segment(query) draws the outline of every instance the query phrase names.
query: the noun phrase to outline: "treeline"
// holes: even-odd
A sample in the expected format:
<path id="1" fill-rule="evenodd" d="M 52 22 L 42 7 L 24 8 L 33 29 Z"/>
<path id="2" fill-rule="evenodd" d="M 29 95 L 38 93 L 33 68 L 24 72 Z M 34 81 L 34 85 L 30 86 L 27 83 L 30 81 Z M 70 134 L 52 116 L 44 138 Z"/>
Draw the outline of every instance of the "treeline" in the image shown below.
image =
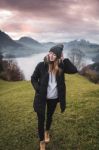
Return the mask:
<path id="1" fill-rule="evenodd" d="M 4 61 L 3 56 L 0 52 L 0 78 L 4 80 L 11 81 L 16 81 L 25 80 L 25 78 L 23 74 L 23 73 L 18 66 L 16 61 L 12 59 L 11 61 L 11 59 L 7 60 L 5 60 Z"/>
<path id="2" fill-rule="evenodd" d="M 99 85 L 99 63 L 94 63 L 89 65 L 88 65 L 81 70 L 80 73 L 82 75 L 88 79 L 92 82 L 94 83 L 98 83 Z"/>

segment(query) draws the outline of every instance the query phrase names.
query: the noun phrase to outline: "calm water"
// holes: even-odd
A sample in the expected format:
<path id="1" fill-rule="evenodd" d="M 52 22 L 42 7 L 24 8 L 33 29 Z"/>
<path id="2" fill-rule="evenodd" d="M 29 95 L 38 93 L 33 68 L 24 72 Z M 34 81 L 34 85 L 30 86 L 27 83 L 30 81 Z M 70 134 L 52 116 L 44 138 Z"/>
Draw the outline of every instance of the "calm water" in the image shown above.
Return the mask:
<path id="1" fill-rule="evenodd" d="M 38 54 L 34 54 L 30 57 L 17 58 L 14 60 L 16 60 L 18 65 L 23 72 L 25 76 L 25 77 L 26 80 L 30 80 L 31 78 L 31 76 L 35 68 L 35 67 L 37 64 L 38 63 L 41 61 L 43 61 L 44 56 L 48 53 L 40 53 Z M 86 61 L 86 66 L 87 64 L 91 64 L 93 62 L 91 60 L 87 59 L 85 60 L 82 60 L 85 62 Z M 64 57 L 67 57 L 67 55 L 68 54 L 64 53 Z"/>

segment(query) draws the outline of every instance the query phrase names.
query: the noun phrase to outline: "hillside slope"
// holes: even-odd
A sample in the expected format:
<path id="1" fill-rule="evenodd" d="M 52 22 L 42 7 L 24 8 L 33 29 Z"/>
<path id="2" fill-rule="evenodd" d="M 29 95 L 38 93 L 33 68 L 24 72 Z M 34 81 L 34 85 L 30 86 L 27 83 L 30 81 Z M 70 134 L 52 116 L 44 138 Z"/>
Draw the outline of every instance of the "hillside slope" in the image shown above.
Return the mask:
<path id="1" fill-rule="evenodd" d="M 99 85 L 94 84 L 90 82 L 86 79 L 77 74 L 75 75 L 66 75 L 67 93 L 67 108 L 65 113 L 61 114 L 59 104 L 53 117 L 54 117 L 50 133 L 51 135 L 51 142 L 47 146 L 47 150 L 99 150 L 99 129 L 98 131 L 99 123 Z M 34 90 L 31 85 L 30 81 L 7 82 L 0 79 L 0 128 L 1 130 L 0 135 L 1 139 L 0 144 L 0 150 L 38 150 L 39 146 L 38 144 L 37 125 L 37 118 L 36 114 L 33 110 L 32 106 L 33 102 Z"/>

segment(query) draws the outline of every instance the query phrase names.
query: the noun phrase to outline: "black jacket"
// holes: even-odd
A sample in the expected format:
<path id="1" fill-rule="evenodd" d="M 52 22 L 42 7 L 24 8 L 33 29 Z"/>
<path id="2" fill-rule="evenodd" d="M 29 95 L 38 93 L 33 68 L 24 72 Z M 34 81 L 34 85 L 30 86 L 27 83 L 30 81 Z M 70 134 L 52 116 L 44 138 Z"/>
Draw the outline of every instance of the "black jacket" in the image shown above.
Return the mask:
<path id="1" fill-rule="evenodd" d="M 34 111 L 37 112 L 44 112 L 46 104 L 46 101 L 47 89 L 49 77 L 48 68 L 48 64 L 43 61 L 41 62 L 39 62 L 36 67 L 31 77 L 31 81 L 32 85 L 35 90 L 35 94 L 33 103 Z M 62 72 L 59 76 L 57 73 L 56 78 L 57 86 L 58 90 L 58 94 L 59 100 L 61 111 L 62 113 L 65 110 L 66 106 L 66 89 L 64 73 L 73 74 L 78 72 L 77 69 L 69 59 L 65 58 L 59 65 L 59 66 L 62 70 Z"/>

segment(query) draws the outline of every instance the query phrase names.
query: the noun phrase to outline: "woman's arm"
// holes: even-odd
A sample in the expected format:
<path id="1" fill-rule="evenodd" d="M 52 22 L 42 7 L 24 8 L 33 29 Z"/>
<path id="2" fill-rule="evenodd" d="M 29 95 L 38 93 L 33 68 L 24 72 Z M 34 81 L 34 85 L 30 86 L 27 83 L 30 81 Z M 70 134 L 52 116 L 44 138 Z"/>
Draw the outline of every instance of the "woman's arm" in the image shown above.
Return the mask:
<path id="1" fill-rule="evenodd" d="M 74 65 L 68 58 L 64 58 L 63 61 L 63 65 L 64 73 L 72 74 L 77 73 L 78 73 L 78 71 L 76 67 L 75 65 L 74 67 Z"/>
<path id="2" fill-rule="evenodd" d="M 37 66 L 36 66 L 34 71 L 31 77 L 31 81 L 32 85 L 37 92 L 39 92 L 39 86 L 38 79 L 40 78 L 40 74 L 39 67 L 40 63 L 38 63 Z"/>

